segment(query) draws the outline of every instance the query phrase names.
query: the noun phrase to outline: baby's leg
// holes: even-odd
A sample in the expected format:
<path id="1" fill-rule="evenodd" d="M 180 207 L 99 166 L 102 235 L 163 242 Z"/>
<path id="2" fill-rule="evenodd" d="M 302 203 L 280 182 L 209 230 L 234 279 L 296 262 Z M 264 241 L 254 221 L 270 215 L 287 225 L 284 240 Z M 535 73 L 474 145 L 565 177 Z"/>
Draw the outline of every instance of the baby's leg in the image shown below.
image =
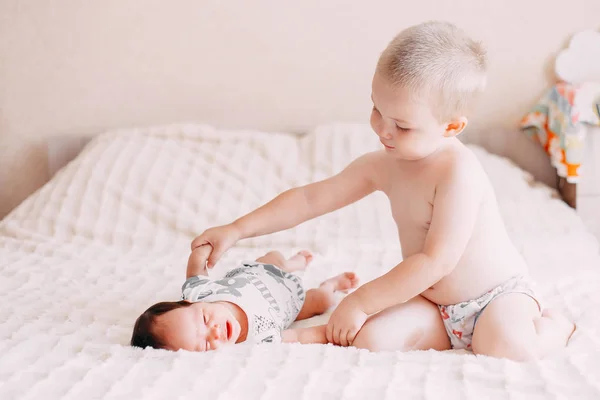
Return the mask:
<path id="1" fill-rule="evenodd" d="M 335 298 L 334 293 L 337 291 L 344 291 L 358 287 L 359 280 L 354 272 L 346 272 L 325 281 L 321 284 L 319 288 L 307 290 L 305 301 L 301 310 L 296 319 L 297 321 L 309 318 L 324 313 L 335 304 Z M 321 325 L 304 328 L 296 328 L 284 330 L 282 334 L 282 341 L 288 343 L 297 343 L 310 344 L 317 343 L 324 344 L 328 343 L 326 336 L 326 325 Z"/>
<path id="2" fill-rule="evenodd" d="M 336 301 L 334 293 L 338 291 L 344 291 L 358 287 L 359 280 L 355 273 L 351 272 L 346 272 L 322 282 L 319 288 L 307 290 L 305 301 L 301 310 L 296 319 L 297 321 L 305 319 L 325 313 L 330 308 L 334 305 Z"/>
<path id="3" fill-rule="evenodd" d="M 326 336 L 326 329 L 327 325 L 322 325 L 318 326 L 314 326 L 305 328 L 296 328 L 284 330 L 282 333 L 282 341 L 285 343 L 317 344 L 327 344 L 328 342 Z"/>
<path id="4" fill-rule="evenodd" d="M 297 271 L 306 269 L 307 265 L 312 261 L 313 257 L 311 253 L 307 251 L 301 251 L 287 260 L 283 255 L 283 254 L 277 251 L 272 251 L 257 259 L 256 261 L 261 263 L 274 265 L 286 272 L 291 273 Z"/>
<path id="5" fill-rule="evenodd" d="M 450 350 L 450 342 L 444 326 L 438 306 L 421 296 L 417 296 L 407 302 L 393 306 L 369 317 L 359 332 L 351 345 L 358 348 L 367 349 L 371 351 L 389 351 L 436 350 Z"/>
<path id="6" fill-rule="evenodd" d="M 521 361 L 538 359 L 552 352 L 565 347 L 576 326 L 560 314 L 549 311 L 540 312 L 538 305 L 531 297 L 521 293 L 508 293 L 493 300 L 484 310 L 476 322 L 472 343 L 473 353 Z"/>

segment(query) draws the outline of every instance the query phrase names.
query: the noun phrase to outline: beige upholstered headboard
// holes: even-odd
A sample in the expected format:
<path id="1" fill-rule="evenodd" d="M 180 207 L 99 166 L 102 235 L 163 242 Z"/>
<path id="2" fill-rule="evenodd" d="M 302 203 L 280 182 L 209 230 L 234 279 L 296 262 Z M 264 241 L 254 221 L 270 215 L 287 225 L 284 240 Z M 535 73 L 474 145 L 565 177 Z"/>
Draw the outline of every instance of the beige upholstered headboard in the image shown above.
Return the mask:
<path id="1" fill-rule="evenodd" d="M 62 0 L 50 2 L 31 0 L 0 0 L 0 218 L 48 178 L 46 142 L 51 137 L 93 135 L 111 128 L 181 122 L 205 122 L 221 127 L 240 127 L 301 132 L 326 121 L 367 122 L 370 106 L 370 79 L 377 56 L 394 34 L 408 26 L 428 19 L 444 19 L 454 22 L 487 45 L 490 59 L 489 89 L 467 133 L 468 138 L 501 153 L 510 153 L 522 147 L 506 140 L 500 128 L 511 130 L 551 81 L 553 57 L 575 31 L 599 28 L 600 0 L 549 1 L 529 0 L 481 1 L 477 0 L 367 1 L 329 0 L 282 1 L 154 0 Z M 514 141 L 524 139 L 512 132 Z"/>

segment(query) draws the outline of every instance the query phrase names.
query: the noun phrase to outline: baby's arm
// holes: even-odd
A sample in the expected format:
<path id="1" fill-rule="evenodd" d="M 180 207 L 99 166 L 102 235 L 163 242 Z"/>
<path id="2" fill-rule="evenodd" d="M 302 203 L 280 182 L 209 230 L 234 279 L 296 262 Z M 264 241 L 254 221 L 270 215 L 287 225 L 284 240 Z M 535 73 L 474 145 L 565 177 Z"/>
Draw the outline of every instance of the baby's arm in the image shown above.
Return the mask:
<path id="1" fill-rule="evenodd" d="M 210 253 L 210 246 L 203 246 L 193 250 L 190 255 L 188 259 L 187 271 L 186 278 L 189 278 L 193 276 L 201 275 L 208 276 L 208 273 L 206 267 L 206 258 Z"/>
<path id="2" fill-rule="evenodd" d="M 281 194 L 266 204 L 252 212 L 240 218 L 231 224 L 209 229 L 192 241 L 192 249 L 206 245 L 210 245 L 211 254 L 207 258 L 209 268 L 214 266 L 223 253 L 241 239 L 259 236 L 291 228 L 303 222 L 338 209 L 357 201 L 376 190 L 374 182 L 374 164 L 381 156 L 377 153 L 369 153 L 357 159 L 350 164 L 340 173 L 325 180 L 289 190 Z"/>
<path id="3" fill-rule="evenodd" d="M 394 305 L 405 302 L 420 294 L 451 273 L 459 261 L 470 239 L 479 214 L 485 188 L 483 172 L 475 159 L 466 158 L 449 166 L 436 188 L 431 224 L 422 251 L 409 257 L 383 276 L 363 286 L 347 297 L 349 301 L 352 296 L 362 311 L 369 315 Z"/>
<path id="4" fill-rule="evenodd" d="M 287 329 L 282 332 L 282 341 L 285 343 L 318 344 L 327 344 L 326 333 L 326 329 L 327 325 L 321 325 L 305 328 L 299 328 Z"/>

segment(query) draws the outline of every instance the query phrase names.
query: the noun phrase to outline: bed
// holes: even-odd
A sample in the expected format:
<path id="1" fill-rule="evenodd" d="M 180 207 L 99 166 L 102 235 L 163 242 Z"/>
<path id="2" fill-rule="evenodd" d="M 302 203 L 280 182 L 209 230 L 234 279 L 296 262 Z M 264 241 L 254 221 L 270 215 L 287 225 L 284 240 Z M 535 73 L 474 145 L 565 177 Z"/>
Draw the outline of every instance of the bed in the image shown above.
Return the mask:
<path id="1" fill-rule="evenodd" d="M 598 243 L 569 206 L 564 203 L 553 189 L 541 184 L 509 160 L 489 153 L 477 145 L 470 145 L 492 180 L 509 234 L 527 260 L 544 302 L 574 318 L 579 327 L 568 348 L 540 362 L 519 363 L 458 352 L 371 352 L 326 345 L 269 344 L 254 346 L 241 344 L 217 352 L 197 353 L 131 348 L 128 343 L 135 318 L 152 302 L 179 298 L 191 239 L 208 226 L 226 222 L 260 205 L 288 187 L 331 176 L 358 155 L 377 147 L 379 143 L 366 124 L 323 124 L 304 135 L 244 130 L 221 130 L 208 125 L 184 124 L 109 131 L 94 138 L 74 160 L 0 223 L 0 392 L 0 399 L 171 399 L 196 397 L 218 399 L 361 399 L 365 398 L 526 399 L 565 398 L 590 399 L 600 397 L 600 292 L 600 258 Z M 221 274 L 236 263 L 274 248 L 289 254 L 299 249 L 311 249 L 317 257 L 302 277 L 309 287 L 334 274 L 348 270 L 355 271 L 365 282 L 383 273 L 401 258 L 396 232 L 385 197 L 376 193 L 349 207 L 282 233 L 243 241 L 227 253 L 212 274 Z M 302 322 L 303 326 L 325 322 L 327 314 Z"/>
<path id="2" fill-rule="evenodd" d="M 511 0 L 500 2 L 426 0 L 411 4 L 396 1 L 364 2 L 331 1 L 276 2 L 166 1 L 146 0 L 37 2 L 30 0 L 0 1 L 0 305 L 0 399 L 350 399 L 600 399 L 600 245 L 571 207 L 575 186 L 559 184 L 545 152 L 515 127 L 554 79 L 553 57 L 575 31 L 598 28 L 600 1 L 538 2 Z M 155 301 L 179 298 L 191 239 L 209 226 L 230 221 L 290 187 L 330 176 L 360 154 L 380 146 L 368 126 L 370 80 L 378 53 L 401 28 L 430 19 L 451 20 L 487 45 L 490 59 L 489 86 L 463 137 L 489 174 L 510 236 L 527 261 L 544 302 L 574 318 L 579 328 L 566 349 L 540 362 L 518 363 L 459 352 L 372 352 L 329 345 L 237 345 L 219 352 L 197 353 L 137 349 L 128 346 L 135 317 Z M 402 258 L 386 197 L 376 193 L 349 207 L 282 233 L 240 242 L 225 255 L 213 274 L 220 275 L 237 263 L 275 248 L 288 255 L 303 248 L 315 252 L 315 261 L 302 276 L 308 288 L 343 270 L 356 271 L 364 283 L 382 274 Z M 330 313 L 297 324 L 303 326 L 324 323 Z"/>

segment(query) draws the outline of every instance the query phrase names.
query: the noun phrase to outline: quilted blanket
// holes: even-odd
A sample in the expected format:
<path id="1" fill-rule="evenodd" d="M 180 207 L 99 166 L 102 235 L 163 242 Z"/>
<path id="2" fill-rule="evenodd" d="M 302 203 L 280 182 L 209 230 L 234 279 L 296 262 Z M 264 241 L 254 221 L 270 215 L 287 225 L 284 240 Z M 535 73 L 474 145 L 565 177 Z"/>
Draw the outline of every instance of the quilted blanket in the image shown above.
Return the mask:
<path id="1" fill-rule="evenodd" d="M 208 227 L 230 221 L 260 205 L 290 187 L 331 176 L 358 155 L 378 147 L 378 142 L 367 126 L 338 124 L 319 127 L 305 136 L 247 131 L 224 131 L 201 125 L 183 125 L 114 131 L 96 137 L 80 155 L 0 223 L 0 399 L 403 399 L 583 399 L 600 398 L 600 259 L 597 242 L 570 208 L 561 202 L 549 188 L 534 183 L 529 175 L 508 161 L 472 147 L 491 178 L 509 234 L 527 260 L 546 305 L 562 309 L 580 326 L 567 349 L 539 362 L 519 363 L 458 352 L 372 352 L 329 345 L 266 344 L 257 346 L 241 344 L 217 352 L 197 353 L 131 348 L 128 343 L 135 318 L 155 301 L 179 299 L 191 239 Z M 236 263 L 275 248 L 289 254 L 301 248 L 312 250 L 317 257 L 302 277 L 308 287 L 344 270 L 356 271 L 365 282 L 385 272 L 401 259 L 398 237 L 386 198 L 376 193 L 351 206 L 282 233 L 243 241 L 226 254 L 212 274 L 221 274 Z M 302 323 L 315 324 L 328 320 L 326 314 Z"/>

